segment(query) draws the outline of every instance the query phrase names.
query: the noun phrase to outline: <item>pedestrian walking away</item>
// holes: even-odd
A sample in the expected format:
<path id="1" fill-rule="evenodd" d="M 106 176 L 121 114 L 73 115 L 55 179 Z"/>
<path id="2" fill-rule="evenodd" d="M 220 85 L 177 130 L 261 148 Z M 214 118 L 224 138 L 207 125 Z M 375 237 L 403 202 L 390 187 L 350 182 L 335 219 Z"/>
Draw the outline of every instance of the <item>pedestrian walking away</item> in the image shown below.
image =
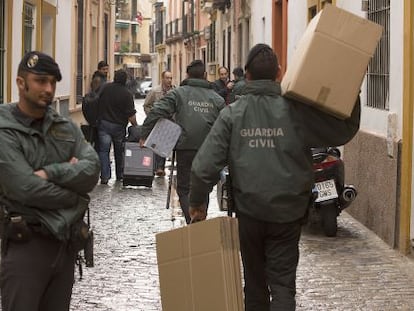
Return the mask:
<path id="1" fill-rule="evenodd" d="M 114 78 L 114 82 L 106 84 L 99 97 L 98 133 L 99 141 L 99 157 L 101 164 L 101 184 L 107 184 L 111 176 L 111 168 L 110 155 L 111 143 L 113 144 L 114 150 L 116 180 L 121 181 L 123 177 L 123 165 L 124 161 L 123 154 L 123 145 L 126 135 L 126 128 L 129 121 L 133 126 L 137 125 L 135 113 L 136 113 L 133 97 L 126 87 L 127 75 L 125 70 L 121 69 L 115 72 Z"/>
<path id="2" fill-rule="evenodd" d="M 196 156 L 192 164 L 190 202 L 190 213 L 192 220 L 206 219 L 206 196 L 215 184 L 220 171 L 225 165 L 229 166 L 234 207 L 239 221 L 239 234 L 245 284 L 245 311 L 295 310 L 296 272 L 299 256 L 298 244 L 301 232 L 301 226 L 310 201 L 313 178 L 311 147 L 318 147 L 342 145 L 351 140 L 359 129 L 360 115 L 359 98 L 349 119 L 341 120 L 316 109 L 309 105 L 284 98 L 281 94 L 280 86 L 276 81 L 281 72 L 276 55 L 267 44 L 257 44 L 250 50 L 245 67 L 248 82 L 243 95 L 239 100 L 223 109 Z M 265 172 L 258 177 L 258 172 Z"/>
<path id="3" fill-rule="evenodd" d="M 210 83 L 206 79 L 205 64 L 200 60 L 195 60 L 187 66 L 187 77 L 186 84 L 168 92 L 165 96 L 155 103 L 153 107 L 148 114 L 142 126 L 142 133 L 143 139 L 139 142 L 142 145 L 157 121 L 162 118 L 172 119 L 174 115 L 175 122 L 182 127 L 182 133 L 176 146 L 177 188 L 177 193 L 179 197 L 179 202 L 187 223 L 190 223 L 189 208 L 190 169 L 194 157 L 214 123 L 221 109 L 225 106 L 224 101 L 211 87 Z"/>
<path id="4" fill-rule="evenodd" d="M 19 94 L 18 103 L 1 105 L 0 112 L 0 182 L 1 271 L 0 275 L 1 303 L 3 311 L 21 310 L 34 311 L 69 311 L 73 282 L 76 253 L 80 250 L 74 247 L 76 240 L 73 229 L 82 221 L 89 202 L 88 192 L 92 191 L 97 182 L 99 174 L 99 159 L 94 149 L 85 139 L 79 127 L 71 121 L 61 116 L 51 108 L 56 88 L 56 83 L 62 79 L 59 67 L 53 58 L 41 52 L 32 51 L 26 54 L 19 64 L 16 81 Z"/>
<path id="5" fill-rule="evenodd" d="M 152 108 L 155 102 L 159 100 L 167 94 L 171 90 L 175 88 L 172 82 L 173 77 L 170 71 L 167 70 L 162 72 L 161 77 L 161 84 L 153 88 L 148 94 L 145 99 L 143 107 L 146 116 Z M 156 154 L 155 155 L 155 174 L 160 177 L 165 176 L 165 163 L 166 159 Z"/>

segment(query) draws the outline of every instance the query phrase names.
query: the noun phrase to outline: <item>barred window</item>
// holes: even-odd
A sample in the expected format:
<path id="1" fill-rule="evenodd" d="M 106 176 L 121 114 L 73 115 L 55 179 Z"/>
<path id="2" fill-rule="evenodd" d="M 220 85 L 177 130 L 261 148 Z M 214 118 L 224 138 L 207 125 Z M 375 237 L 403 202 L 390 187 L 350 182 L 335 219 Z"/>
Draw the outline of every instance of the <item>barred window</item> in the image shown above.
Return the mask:
<path id="1" fill-rule="evenodd" d="M 369 0 L 368 7 L 367 18 L 383 26 L 383 34 L 374 55 L 369 64 L 367 74 L 367 106 L 384 110 L 389 110 L 389 80 L 390 58 L 390 0 Z"/>
<path id="2" fill-rule="evenodd" d="M 35 10 L 34 6 L 27 2 L 24 2 L 23 7 L 23 54 L 27 54 L 26 53 L 33 50 L 34 30 L 34 16 Z"/>
<path id="3" fill-rule="evenodd" d="M 84 0 L 77 0 L 77 43 L 76 60 L 76 93 L 77 103 L 81 103 L 82 97 L 84 95 L 83 84 L 83 60 L 84 56 L 83 52 L 84 46 Z"/>
<path id="4" fill-rule="evenodd" d="M 308 22 L 315 16 L 316 16 L 318 12 L 322 10 L 325 6 L 327 4 L 336 5 L 336 0 L 309 0 L 307 1 L 308 13 Z"/>

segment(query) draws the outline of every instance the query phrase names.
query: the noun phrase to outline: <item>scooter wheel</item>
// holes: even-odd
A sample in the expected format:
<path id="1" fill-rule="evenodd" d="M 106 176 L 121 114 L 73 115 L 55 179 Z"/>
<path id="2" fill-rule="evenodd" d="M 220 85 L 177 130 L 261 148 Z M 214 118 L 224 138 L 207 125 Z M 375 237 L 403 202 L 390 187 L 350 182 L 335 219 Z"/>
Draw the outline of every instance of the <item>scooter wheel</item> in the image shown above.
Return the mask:
<path id="1" fill-rule="evenodd" d="M 338 214 L 337 212 L 337 208 L 335 204 L 329 204 L 331 205 L 326 205 L 321 207 L 321 217 L 322 227 L 326 236 L 331 237 L 335 237 L 337 233 L 337 218 Z"/>

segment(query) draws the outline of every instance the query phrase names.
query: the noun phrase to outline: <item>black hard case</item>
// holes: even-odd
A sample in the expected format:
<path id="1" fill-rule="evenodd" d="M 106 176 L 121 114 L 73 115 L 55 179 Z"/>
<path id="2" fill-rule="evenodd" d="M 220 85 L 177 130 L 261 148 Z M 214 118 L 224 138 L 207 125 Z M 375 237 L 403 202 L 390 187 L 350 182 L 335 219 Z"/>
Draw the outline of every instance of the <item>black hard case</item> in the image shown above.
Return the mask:
<path id="1" fill-rule="evenodd" d="M 137 142 L 125 142 L 124 158 L 123 181 L 123 186 L 141 186 L 152 187 L 152 183 L 154 178 L 154 156 L 153 151 L 149 149 L 144 147 L 140 147 Z"/>

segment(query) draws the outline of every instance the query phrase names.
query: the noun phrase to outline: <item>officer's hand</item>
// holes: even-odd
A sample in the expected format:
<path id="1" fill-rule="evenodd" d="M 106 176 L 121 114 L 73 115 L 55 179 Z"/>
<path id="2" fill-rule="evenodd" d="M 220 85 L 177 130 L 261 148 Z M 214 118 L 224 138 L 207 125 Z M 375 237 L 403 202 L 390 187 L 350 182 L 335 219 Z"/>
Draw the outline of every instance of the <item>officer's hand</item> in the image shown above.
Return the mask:
<path id="1" fill-rule="evenodd" d="M 191 223 L 193 223 L 205 220 L 207 216 L 207 207 L 205 203 L 202 204 L 198 206 L 190 206 L 189 211 L 190 216 L 191 220 Z"/>
<path id="2" fill-rule="evenodd" d="M 41 170 L 35 171 L 34 174 L 43 179 L 48 180 L 48 176 L 46 172 L 42 169 Z"/>
<path id="3" fill-rule="evenodd" d="M 144 145 L 146 140 L 141 138 L 139 141 L 139 143 L 140 147 L 144 147 Z"/>
<path id="4" fill-rule="evenodd" d="M 74 164 L 78 163 L 79 160 L 75 157 L 72 157 L 69 161 L 70 164 Z"/>

